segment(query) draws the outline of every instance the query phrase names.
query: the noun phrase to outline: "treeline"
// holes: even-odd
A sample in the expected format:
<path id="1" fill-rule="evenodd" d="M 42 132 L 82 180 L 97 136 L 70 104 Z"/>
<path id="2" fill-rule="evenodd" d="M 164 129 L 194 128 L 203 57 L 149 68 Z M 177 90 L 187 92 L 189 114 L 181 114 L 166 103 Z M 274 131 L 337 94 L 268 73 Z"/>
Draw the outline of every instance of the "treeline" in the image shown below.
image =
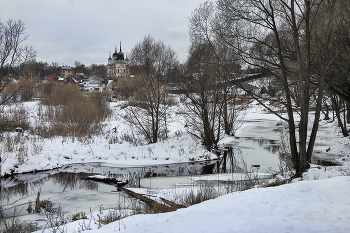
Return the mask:
<path id="1" fill-rule="evenodd" d="M 28 76 L 37 80 L 44 80 L 48 76 L 52 74 L 58 74 L 60 66 L 57 62 L 53 62 L 49 65 L 47 62 L 37 61 L 34 59 L 22 63 L 13 65 L 6 64 L 1 68 L 0 72 L 1 77 L 11 77 L 11 79 L 17 80 L 21 77 Z M 74 66 L 72 67 L 75 73 L 83 73 L 85 77 L 89 77 L 91 75 L 98 75 L 103 78 L 107 78 L 107 69 L 106 65 L 102 64 L 93 64 L 86 66 L 78 61 L 75 61 Z"/>
<path id="2" fill-rule="evenodd" d="M 233 56 L 243 64 L 263 68 L 273 80 L 277 91 L 271 101 L 280 104 L 285 110 L 287 114 L 281 114 L 264 103 L 263 98 L 250 90 L 245 90 L 270 111 L 277 115 L 288 124 L 290 155 L 297 177 L 309 168 L 312 156 L 321 115 L 324 111 L 327 120 L 327 110 L 333 108 L 344 136 L 347 136 L 346 122 L 349 118 L 347 115 L 349 103 L 350 39 L 350 28 L 349 24 L 350 2 L 345 0 L 293 0 L 289 1 L 281 0 L 272 1 L 268 0 L 218 0 L 214 2 L 207 1 L 200 5 L 192 14 L 190 18 L 190 33 L 192 46 L 199 48 L 203 47 L 209 47 L 214 59 L 227 74 L 230 82 L 244 89 L 247 89 L 228 72 L 226 60 Z M 312 127 L 311 134 L 307 131 L 310 120 Z M 310 111 L 314 111 L 314 118 L 309 117 Z"/>
<path id="3" fill-rule="evenodd" d="M 130 56 L 130 70 L 134 76 L 114 83 L 113 94 L 126 99 L 126 119 L 135 133 L 148 143 L 155 143 L 168 137 L 167 120 L 169 107 L 175 103 L 167 88 L 174 88 L 184 94 L 182 98 L 185 108 L 182 112 L 187 117 L 186 127 L 189 133 L 198 138 L 207 149 L 215 152 L 218 142 L 224 134 L 234 135 L 242 116 L 245 101 L 240 94 L 244 92 L 286 123 L 288 130 L 289 156 L 295 170 L 295 177 L 299 176 L 310 167 L 320 119 L 329 119 L 331 110 L 344 136 L 348 136 L 347 125 L 350 119 L 350 17 L 350 2 L 346 0 L 219 0 L 204 2 L 191 13 L 189 29 L 191 43 L 187 60 L 183 65 L 178 62 L 175 51 L 161 41 L 157 41 L 151 36 L 147 36 L 132 49 Z M 36 63 L 32 58 L 21 62 L 8 56 L 2 64 L 0 68 L 1 93 L 6 86 L 10 71 L 27 72 L 30 77 L 43 75 L 55 68 L 54 64 Z M 252 67 L 264 73 L 270 82 L 258 92 L 241 82 L 236 74 L 241 66 Z M 105 66 L 92 65 L 88 68 L 76 61 L 75 72 L 106 75 Z M 29 79 L 25 79 L 17 90 L 22 90 Z M 14 57 L 19 49 L 15 47 L 11 50 Z M 311 135 L 308 129 L 311 121 Z M 22 52 L 31 51 L 23 48 Z"/>
<path id="4" fill-rule="evenodd" d="M 209 47 L 205 48 L 192 47 L 187 61 L 183 65 L 178 62 L 175 51 L 161 41 L 155 40 L 152 36 L 148 35 L 131 50 L 130 57 L 130 65 L 134 75 L 133 77 L 118 81 L 113 88 L 114 96 L 124 99 L 126 112 L 124 119 L 131 125 L 130 130 L 134 136 L 148 143 L 155 143 L 168 137 L 168 126 L 169 108 L 181 102 L 182 107 L 179 111 L 186 119 L 186 130 L 193 136 L 199 139 L 208 151 L 219 153 L 217 144 L 225 134 L 232 136 L 240 125 L 244 110 L 245 101 L 240 97 L 237 88 L 223 78 L 219 64 L 215 61 L 215 57 Z M 170 92 L 170 88 L 181 94 L 179 98 L 175 98 Z M 234 68 L 241 67 L 235 63 L 231 63 Z"/>

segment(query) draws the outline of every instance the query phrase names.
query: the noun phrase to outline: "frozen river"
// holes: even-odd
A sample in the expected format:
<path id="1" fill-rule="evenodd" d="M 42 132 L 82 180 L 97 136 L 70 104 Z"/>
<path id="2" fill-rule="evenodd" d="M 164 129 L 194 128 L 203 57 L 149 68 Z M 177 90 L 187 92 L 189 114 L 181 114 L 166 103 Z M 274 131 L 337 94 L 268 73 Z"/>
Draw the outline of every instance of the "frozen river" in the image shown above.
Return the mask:
<path id="1" fill-rule="evenodd" d="M 117 191 L 115 187 L 97 182 L 81 179 L 89 175 L 97 174 L 114 177 L 120 180 L 129 180 L 129 187 L 142 188 L 154 193 L 160 190 L 168 189 L 174 192 L 180 188 L 189 187 L 208 181 L 215 181 L 218 186 L 222 185 L 224 181 L 243 179 L 247 172 L 256 174 L 278 169 L 279 163 L 277 136 L 276 121 L 262 120 L 249 125 L 241 130 L 240 137 L 227 141 L 224 146 L 230 148 L 230 152 L 226 157 L 222 157 L 217 161 L 150 166 L 140 166 L 136 167 L 123 165 L 98 163 L 75 164 L 58 169 L 34 174 L 20 174 L 2 181 L 1 202 L 3 214 L 5 218 L 16 216 L 21 220 L 44 219 L 45 215 L 41 213 L 28 214 L 29 203 L 34 204 L 39 191 L 41 200 L 50 200 L 55 208 L 61 207 L 64 214 L 69 215 L 82 211 L 87 214 L 96 210 L 112 208 L 128 208 L 133 201 L 124 194 Z M 266 139 L 260 136 L 267 135 Z"/>
<path id="2" fill-rule="evenodd" d="M 217 176 L 208 174 L 202 175 L 204 167 L 209 166 L 217 167 L 218 160 L 210 162 L 199 162 L 195 163 L 132 167 L 130 166 L 122 166 L 115 164 L 94 163 L 84 164 L 75 164 L 51 171 L 39 172 L 36 174 L 22 174 L 3 180 L 1 204 L 3 211 L 3 215 L 6 217 L 18 216 L 21 220 L 43 219 L 44 215 L 40 213 L 36 213 L 28 214 L 27 210 L 30 202 L 34 205 L 38 192 L 40 192 L 40 200 L 50 200 L 56 209 L 59 205 L 65 214 L 73 214 L 81 211 L 88 213 L 101 209 L 116 208 L 121 206 L 128 208 L 131 201 L 125 194 L 119 192 L 112 186 L 87 180 L 80 179 L 93 174 L 99 174 L 116 178 L 122 180 L 130 180 L 130 187 L 142 187 L 150 190 L 173 189 L 187 187 L 208 180 L 236 180 L 242 178 L 242 174 L 236 171 L 232 174 L 230 162 L 226 164 L 228 173 Z M 264 172 L 278 167 L 278 160 L 277 147 L 274 141 L 269 140 L 240 138 L 231 144 L 233 147 L 235 164 L 236 168 L 240 167 L 247 172 Z M 259 170 L 252 170 L 251 165 L 260 164 Z M 218 170 L 213 169 L 211 173 L 217 173 Z"/>

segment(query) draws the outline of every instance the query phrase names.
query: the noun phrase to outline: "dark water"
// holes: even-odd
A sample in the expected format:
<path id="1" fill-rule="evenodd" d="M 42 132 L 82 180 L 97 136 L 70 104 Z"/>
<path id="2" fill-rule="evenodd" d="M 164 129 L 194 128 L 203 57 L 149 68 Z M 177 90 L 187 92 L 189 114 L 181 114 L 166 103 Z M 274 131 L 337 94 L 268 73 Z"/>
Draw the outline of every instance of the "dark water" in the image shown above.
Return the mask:
<path id="1" fill-rule="evenodd" d="M 39 191 L 40 193 L 40 200 L 48 200 L 52 202 L 53 206 L 58 207 L 60 204 L 65 213 L 71 214 L 83 211 L 87 213 L 97 210 L 103 206 L 103 208 L 117 208 L 120 197 L 112 193 L 117 190 L 112 186 L 97 182 L 81 179 L 88 176 L 97 174 L 117 178 L 118 180 L 129 181 L 128 187 L 139 187 L 141 178 L 148 177 L 171 176 L 182 176 L 200 174 L 202 167 L 210 162 L 197 162 L 195 163 L 190 163 L 166 165 L 138 167 L 115 167 L 100 163 L 75 164 L 51 171 L 39 172 L 35 174 L 21 174 L 2 180 L 1 195 L 1 204 L 3 217 L 22 216 L 29 215 L 27 210 L 30 202 L 33 207 Z M 29 219 L 43 218 L 42 214 L 31 214 Z M 122 200 L 129 199 L 123 196 Z M 117 195 L 125 195 L 119 193 Z"/>
<path id="2" fill-rule="evenodd" d="M 262 172 L 267 170 L 272 167 L 278 169 L 278 147 L 275 141 L 271 140 L 255 139 L 248 139 L 244 138 L 239 140 L 239 144 L 231 145 L 222 152 L 219 160 L 213 161 L 152 166 L 134 167 L 118 167 L 112 164 L 94 163 L 78 164 L 74 164 L 57 169 L 30 174 L 21 174 L 1 180 L 1 205 L 3 217 L 8 218 L 13 216 L 17 216 L 22 220 L 39 219 L 45 216 L 41 213 L 28 214 L 27 210 L 30 203 L 34 205 L 39 191 L 40 193 L 40 200 L 47 200 L 51 201 L 54 208 L 61 206 L 64 214 L 73 214 L 82 211 L 86 213 L 104 208 L 117 208 L 120 204 L 121 199 L 126 207 L 129 198 L 122 193 L 116 191 L 115 187 L 98 182 L 81 179 L 87 176 L 98 174 L 116 178 L 123 181 L 128 180 L 129 182 L 128 187 L 139 187 L 143 178 L 156 177 L 180 177 L 205 174 L 227 173 Z"/>
<path id="3" fill-rule="evenodd" d="M 278 170 L 280 162 L 279 155 L 279 146 L 277 141 L 273 140 L 264 139 L 248 138 L 239 138 L 233 142 L 225 144 L 219 160 L 214 166 L 214 164 L 207 166 L 204 172 L 205 174 L 216 173 L 224 173 L 228 172 L 239 173 L 250 172 L 258 170 L 261 172 L 267 172 L 273 170 Z"/>

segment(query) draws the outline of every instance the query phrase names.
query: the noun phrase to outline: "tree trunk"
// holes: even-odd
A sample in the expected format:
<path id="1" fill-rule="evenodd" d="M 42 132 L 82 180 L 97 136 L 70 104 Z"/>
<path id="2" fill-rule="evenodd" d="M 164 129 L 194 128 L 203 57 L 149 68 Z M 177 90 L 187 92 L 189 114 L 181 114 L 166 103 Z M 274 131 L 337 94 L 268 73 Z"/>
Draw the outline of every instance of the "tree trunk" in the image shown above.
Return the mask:
<path id="1" fill-rule="evenodd" d="M 333 108 L 334 111 L 338 121 L 338 125 L 340 128 L 344 137 L 350 136 L 349 135 L 346 129 L 343 124 L 340 113 L 340 107 L 339 100 L 336 99 L 338 98 L 334 96 L 330 97 L 332 98 Z"/>
<path id="2" fill-rule="evenodd" d="M 347 123 L 350 123 L 350 102 L 348 99 L 346 102 L 346 119 Z"/>

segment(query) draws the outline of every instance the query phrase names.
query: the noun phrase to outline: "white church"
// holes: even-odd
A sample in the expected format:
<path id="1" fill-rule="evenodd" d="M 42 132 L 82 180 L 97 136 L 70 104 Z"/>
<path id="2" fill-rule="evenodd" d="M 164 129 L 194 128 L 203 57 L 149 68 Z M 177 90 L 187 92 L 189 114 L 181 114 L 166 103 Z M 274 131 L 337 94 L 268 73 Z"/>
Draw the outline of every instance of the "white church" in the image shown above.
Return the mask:
<path id="1" fill-rule="evenodd" d="M 122 52 L 121 45 L 121 41 L 120 44 L 120 49 L 118 53 L 117 50 L 117 45 L 115 48 L 115 54 L 114 52 L 112 57 L 110 52 L 108 60 L 107 71 L 107 78 L 110 80 L 119 80 L 129 75 L 128 65 L 128 61 L 129 61 L 127 57 L 124 59 L 124 53 Z"/>

